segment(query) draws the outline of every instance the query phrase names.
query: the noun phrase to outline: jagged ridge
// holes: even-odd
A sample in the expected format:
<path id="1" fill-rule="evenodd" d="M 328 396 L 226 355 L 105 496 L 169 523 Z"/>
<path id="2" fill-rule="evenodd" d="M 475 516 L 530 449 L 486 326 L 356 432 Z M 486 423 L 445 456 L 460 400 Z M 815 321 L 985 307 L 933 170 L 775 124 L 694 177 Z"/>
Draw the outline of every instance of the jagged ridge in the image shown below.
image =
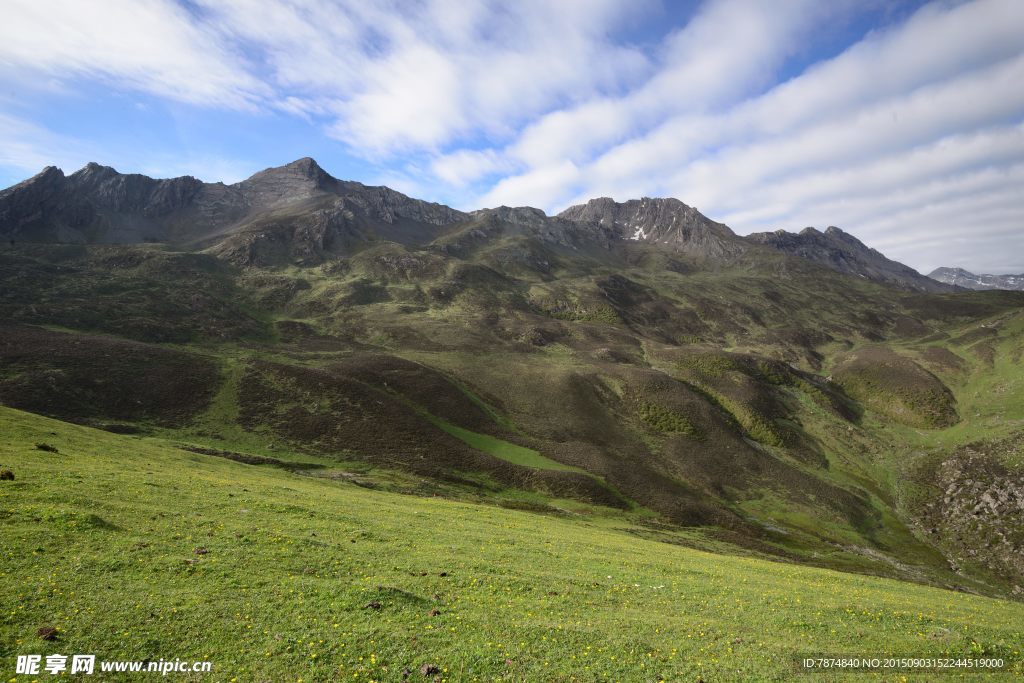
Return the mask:
<path id="1" fill-rule="evenodd" d="M 834 226 L 830 226 L 823 232 L 809 226 L 797 234 L 783 230 L 750 234 L 745 239 L 820 264 L 840 272 L 913 290 L 930 292 L 947 291 L 952 289 L 924 276 L 904 264 L 889 259 L 876 250 L 868 247 L 855 237 Z"/>
<path id="2" fill-rule="evenodd" d="M 264 170 L 237 184 L 206 183 L 190 176 L 158 180 L 137 174 L 121 174 L 112 168 L 91 163 L 69 176 L 50 166 L 37 175 L 0 193 L 0 236 L 13 241 L 61 243 L 124 243 L 159 242 L 190 250 L 203 249 L 239 265 L 315 264 L 381 240 L 416 247 L 432 244 L 445 251 L 464 249 L 513 235 L 539 243 L 578 249 L 587 244 L 607 248 L 613 243 L 647 243 L 703 261 L 731 262 L 758 244 L 851 275 L 920 291 L 950 291 L 948 287 L 886 257 L 834 226 L 822 233 L 810 227 L 798 234 L 781 231 L 739 237 L 727 226 L 712 220 L 675 198 L 645 198 L 620 203 L 603 196 L 551 216 L 531 207 L 485 209 L 467 214 L 443 205 L 411 198 L 387 187 L 375 187 L 334 178 L 308 156 L 283 166 Z M 531 254 L 528 260 L 541 263 L 545 258 Z M 520 244 L 521 253 L 535 251 Z"/>

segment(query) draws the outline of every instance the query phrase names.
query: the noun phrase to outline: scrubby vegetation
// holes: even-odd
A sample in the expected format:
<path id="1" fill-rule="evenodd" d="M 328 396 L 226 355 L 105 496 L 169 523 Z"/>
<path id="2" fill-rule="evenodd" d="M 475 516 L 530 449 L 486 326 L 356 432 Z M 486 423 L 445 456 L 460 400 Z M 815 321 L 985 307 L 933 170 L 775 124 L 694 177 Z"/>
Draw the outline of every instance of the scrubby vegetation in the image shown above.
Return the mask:
<path id="1" fill-rule="evenodd" d="M 303 670 L 305 680 L 329 680 L 337 673 L 387 681 L 429 663 L 450 679 L 567 680 L 642 680 L 786 678 L 789 654 L 830 641 L 923 652 L 1006 652 L 1019 647 L 1021 617 L 1015 605 L 966 595 L 1019 599 L 1019 522 L 997 498 L 1020 473 L 1024 457 L 962 459 L 968 443 L 1015 443 L 1024 428 L 1024 296 L 995 292 L 915 295 L 755 250 L 713 268 L 646 243 L 593 247 L 525 239 L 517 226 L 491 219 L 417 247 L 376 239 L 332 260 L 257 266 L 158 247 L 2 247 L 0 260 L 0 404 L 59 419 L 57 423 L 5 409 L 1 443 L 3 521 L 17 531 L 0 539 L 13 562 L 0 578 L 26 608 L 6 617 L 4 653 L 28 652 L 36 629 L 55 624 L 64 645 L 97 646 L 115 623 L 128 624 L 117 655 L 162 656 L 174 631 L 198 653 L 242 637 L 246 653 L 225 661 L 243 681 Z M 35 598 L 69 594 L 73 581 L 85 581 L 97 594 L 60 610 Z M 99 613 L 116 592 L 152 609 Z M 996 496 L 998 514 L 985 512 L 985 495 Z M 964 476 L 973 481 L 947 494 L 951 482 Z M 180 597 L 189 615 L 172 612 Z"/>

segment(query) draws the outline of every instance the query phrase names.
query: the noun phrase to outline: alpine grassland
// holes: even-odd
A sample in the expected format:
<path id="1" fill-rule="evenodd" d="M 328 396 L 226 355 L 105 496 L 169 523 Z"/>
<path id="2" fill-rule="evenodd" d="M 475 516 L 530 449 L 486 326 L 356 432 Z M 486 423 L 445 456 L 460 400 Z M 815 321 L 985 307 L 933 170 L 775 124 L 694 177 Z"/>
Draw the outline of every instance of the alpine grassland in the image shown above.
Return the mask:
<path id="1" fill-rule="evenodd" d="M 796 662 L 805 655 L 838 655 L 1003 658 L 1008 664 L 1002 672 L 977 675 L 978 680 L 1016 680 L 1024 673 L 1024 604 L 898 581 L 699 550 L 687 530 L 662 529 L 656 540 L 632 517 L 552 506 L 545 514 L 364 488 L 336 467 L 309 468 L 254 464 L 192 452 L 167 439 L 114 434 L 5 408 L 0 409 L 0 461 L 15 477 L 0 483 L 0 596 L 0 656 L 6 664 L 20 654 L 93 653 L 103 660 L 210 660 L 210 674 L 169 674 L 179 681 L 666 681 L 853 680 L 935 680 L 937 673 L 800 674 Z M 103 680 L 137 680 L 141 674 L 104 674 Z M 30 680 L 9 670 L 4 680 Z"/>

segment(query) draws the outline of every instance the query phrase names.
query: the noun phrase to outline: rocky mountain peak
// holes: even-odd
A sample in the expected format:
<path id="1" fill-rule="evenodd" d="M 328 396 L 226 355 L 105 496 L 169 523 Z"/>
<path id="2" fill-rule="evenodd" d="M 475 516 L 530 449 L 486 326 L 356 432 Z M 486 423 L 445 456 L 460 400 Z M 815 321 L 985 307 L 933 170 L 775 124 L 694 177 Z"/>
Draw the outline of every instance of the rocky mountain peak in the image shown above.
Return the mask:
<path id="1" fill-rule="evenodd" d="M 559 218 L 599 229 L 612 239 L 634 240 L 663 244 L 699 257 L 720 257 L 734 255 L 743 251 L 743 244 L 727 226 L 709 219 L 697 210 L 674 198 L 641 198 L 619 203 L 608 197 L 601 197 L 573 206 L 558 214 Z"/>
<path id="2" fill-rule="evenodd" d="M 264 169 L 236 185 L 244 193 L 251 204 L 263 206 L 286 200 L 290 201 L 304 199 L 319 192 L 331 190 L 337 185 L 338 181 L 320 167 L 316 161 L 308 156 L 282 166 Z"/>
<path id="3" fill-rule="evenodd" d="M 35 175 L 15 185 L 0 191 L 0 196 L 12 196 L 21 192 L 30 191 L 38 192 L 41 188 L 62 185 L 67 178 L 61 169 L 55 166 L 48 166 Z"/>
<path id="4" fill-rule="evenodd" d="M 749 234 L 745 239 L 819 264 L 844 273 L 920 291 L 949 291 L 950 287 L 945 287 L 903 264 L 889 259 L 876 250 L 867 246 L 854 236 L 835 226 L 830 226 L 823 232 L 811 227 L 804 228 L 798 234 L 782 230 Z"/>
<path id="5" fill-rule="evenodd" d="M 119 175 L 117 170 L 109 166 L 102 165 L 96 162 L 88 162 L 85 166 L 73 173 L 71 177 L 81 178 L 100 177 L 109 177 Z"/>

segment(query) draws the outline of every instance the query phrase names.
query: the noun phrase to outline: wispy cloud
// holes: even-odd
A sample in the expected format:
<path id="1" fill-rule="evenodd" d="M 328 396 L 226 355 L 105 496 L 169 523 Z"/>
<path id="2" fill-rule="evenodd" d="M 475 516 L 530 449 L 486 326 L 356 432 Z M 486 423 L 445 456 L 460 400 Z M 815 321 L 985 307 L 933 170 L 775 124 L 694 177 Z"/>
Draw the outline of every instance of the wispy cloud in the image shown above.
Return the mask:
<path id="1" fill-rule="evenodd" d="M 27 175 L 34 174 L 43 168 L 52 165 L 68 168 L 77 168 L 85 163 L 96 151 L 94 147 L 85 142 L 63 135 L 30 121 L 0 112 L 0 168 L 6 167 L 18 173 L 19 177 L 12 177 L 11 180 L 21 180 Z"/>
<path id="2" fill-rule="evenodd" d="M 533 115 L 619 87 L 646 67 L 647 59 L 641 51 L 614 42 L 609 34 L 616 23 L 629 23 L 628 11 L 643 11 L 645 3 L 614 0 L 551 3 L 537 0 L 510 3 L 440 0 L 417 3 L 333 3 L 316 0 L 292 3 L 269 3 L 240 0 L 204 2 L 202 16 L 215 30 L 260 59 L 267 80 L 288 107 L 315 112 L 327 120 L 327 130 L 358 154 L 380 157 L 411 150 L 437 150 L 461 137 L 510 136 Z"/>
<path id="3" fill-rule="evenodd" d="M 233 107 L 251 107 L 270 94 L 270 90 L 246 70 L 245 64 L 208 29 L 179 5 L 159 0 L 106 0 L 102 3 L 87 3 L 74 0 L 11 0 L 3 5 L 3 20 L 0 24 L 0 61 L 4 66 L 62 80 L 83 77 L 95 78 L 117 87 L 135 89 L 184 102 Z"/>

